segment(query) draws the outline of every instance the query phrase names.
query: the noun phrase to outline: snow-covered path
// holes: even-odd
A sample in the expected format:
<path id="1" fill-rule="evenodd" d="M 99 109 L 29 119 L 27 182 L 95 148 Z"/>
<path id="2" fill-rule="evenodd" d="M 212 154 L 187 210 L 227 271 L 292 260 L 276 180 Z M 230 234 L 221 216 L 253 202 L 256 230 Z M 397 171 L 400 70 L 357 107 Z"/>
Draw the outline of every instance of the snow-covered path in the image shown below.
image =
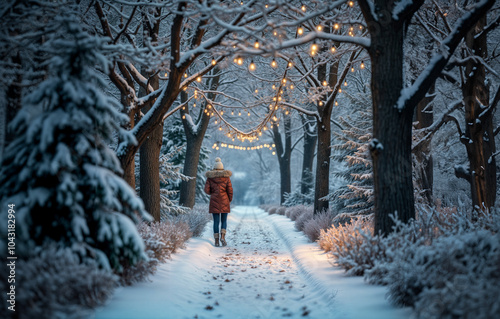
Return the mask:
<path id="1" fill-rule="evenodd" d="M 294 230 L 292 222 L 283 216 L 269 215 L 256 207 L 236 207 L 229 216 L 228 223 L 227 247 L 213 247 L 211 224 L 206 229 L 203 236 L 189 240 L 186 249 L 174 255 L 172 260 L 161 266 L 156 275 L 151 278 L 151 282 L 141 283 L 132 287 L 120 288 L 107 306 L 96 311 L 95 318 L 235 318 L 276 318 L 281 317 L 304 318 L 409 318 L 409 309 L 394 309 L 384 300 L 385 288 L 366 285 L 361 278 L 347 278 L 342 275 L 342 271 L 331 266 L 327 256 L 313 243 L 308 243 L 303 234 Z"/>

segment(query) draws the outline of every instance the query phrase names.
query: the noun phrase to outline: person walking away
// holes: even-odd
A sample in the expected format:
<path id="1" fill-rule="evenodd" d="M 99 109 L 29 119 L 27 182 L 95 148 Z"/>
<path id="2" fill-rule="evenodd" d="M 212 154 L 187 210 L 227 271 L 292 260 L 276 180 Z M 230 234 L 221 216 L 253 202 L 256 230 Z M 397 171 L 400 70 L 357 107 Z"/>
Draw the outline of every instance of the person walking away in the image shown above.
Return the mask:
<path id="1" fill-rule="evenodd" d="M 211 213 L 213 218 L 213 227 L 215 243 L 215 247 L 219 247 L 219 223 L 221 224 L 220 237 L 220 241 L 223 247 L 227 245 L 226 239 L 227 217 L 228 213 L 230 213 L 230 203 L 233 197 L 233 190 L 230 178 L 232 172 L 228 170 L 224 170 L 223 164 L 218 156 L 215 160 L 214 169 L 205 173 L 207 178 L 204 190 L 210 196 L 209 213 Z"/>

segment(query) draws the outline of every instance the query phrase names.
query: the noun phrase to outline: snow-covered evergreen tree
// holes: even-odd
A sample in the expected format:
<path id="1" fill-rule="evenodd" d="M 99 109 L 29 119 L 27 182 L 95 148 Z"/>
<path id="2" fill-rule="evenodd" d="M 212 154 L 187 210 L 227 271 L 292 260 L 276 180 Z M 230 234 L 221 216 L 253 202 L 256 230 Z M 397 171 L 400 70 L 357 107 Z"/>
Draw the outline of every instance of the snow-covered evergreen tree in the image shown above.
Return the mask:
<path id="1" fill-rule="evenodd" d="M 186 147 L 186 137 L 184 131 L 183 125 L 180 118 L 173 115 L 168 124 L 165 125 L 163 140 L 163 144 L 161 153 L 166 155 L 167 154 L 175 151 L 180 148 L 182 150 L 172 157 L 170 161 L 174 165 L 181 167 L 185 161 Z M 208 202 L 208 197 L 204 191 L 205 181 L 206 181 L 205 172 L 211 169 L 208 162 L 210 151 L 206 146 L 202 146 L 200 150 L 200 154 L 196 182 L 196 197 L 197 201 L 204 202 Z M 164 189 L 179 191 L 181 179 L 171 180 L 170 185 L 165 185 Z M 208 134 L 206 137 L 209 138 Z M 178 194 L 176 198 L 178 199 Z"/>
<path id="2" fill-rule="evenodd" d="M 54 30 L 64 31 L 64 38 L 48 32 L 45 46 L 55 54 L 49 62 L 49 77 L 25 99 L 24 106 L 10 125 L 17 136 L 6 148 L 0 172 L 0 197 L 3 204 L 15 204 L 16 216 L 16 234 L 19 247 L 17 253 L 21 254 L 31 247 L 53 242 L 69 247 L 83 258 L 95 258 L 103 268 L 111 268 L 119 272 L 123 265 L 133 264 L 145 257 L 143 243 L 134 224 L 143 218 L 149 219 L 142 202 L 124 180 L 118 176 L 122 171 L 116 155 L 108 146 L 117 130 L 123 139 L 131 138 L 120 128 L 120 122 L 127 119 L 116 110 L 117 105 L 98 89 L 103 84 L 94 69 L 96 65 L 105 69 L 109 64 L 100 51 L 104 43 L 101 39 L 90 36 L 80 28 L 76 14 L 69 14 L 63 17 L 56 18 Z M 6 210 L 2 210 L 2 221 L 6 218 Z"/>
<path id="3" fill-rule="evenodd" d="M 334 132 L 335 137 L 340 143 L 334 145 L 332 159 L 338 162 L 342 162 L 346 164 L 346 169 L 338 172 L 336 176 L 344 179 L 347 183 L 330 194 L 327 198 L 333 202 L 334 207 L 343 213 L 362 214 L 367 214 L 373 212 L 373 188 L 372 165 L 368 147 L 368 144 L 372 137 L 371 130 L 371 114 L 369 98 L 359 95 L 348 97 L 355 112 L 345 118 L 339 117 L 340 125 L 344 128 L 339 132 Z"/>

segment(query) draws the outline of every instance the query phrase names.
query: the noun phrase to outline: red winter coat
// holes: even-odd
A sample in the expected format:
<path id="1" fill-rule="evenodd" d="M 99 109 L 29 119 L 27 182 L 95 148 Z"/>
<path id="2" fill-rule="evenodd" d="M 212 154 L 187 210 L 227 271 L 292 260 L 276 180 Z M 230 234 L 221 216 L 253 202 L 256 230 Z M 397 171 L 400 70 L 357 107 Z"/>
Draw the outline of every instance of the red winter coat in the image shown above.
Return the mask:
<path id="1" fill-rule="evenodd" d="M 204 190 L 207 194 L 211 195 L 209 207 L 209 213 L 230 213 L 230 202 L 232 201 L 233 193 L 232 185 L 229 177 L 232 175 L 232 172 L 227 170 L 213 170 L 206 173 L 207 181 Z"/>

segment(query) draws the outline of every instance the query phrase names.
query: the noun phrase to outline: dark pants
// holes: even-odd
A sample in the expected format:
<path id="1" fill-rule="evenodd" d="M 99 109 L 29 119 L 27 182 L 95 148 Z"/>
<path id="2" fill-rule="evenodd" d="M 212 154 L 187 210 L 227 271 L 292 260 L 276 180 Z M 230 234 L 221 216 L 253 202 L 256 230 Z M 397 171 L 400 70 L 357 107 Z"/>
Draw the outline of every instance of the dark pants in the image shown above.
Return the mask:
<path id="1" fill-rule="evenodd" d="M 214 233 L 219 233 L 219 224 L 221 221 L 221 229 L 226 229 L 227 227 L 227 217 L 228 213 L 226 213 L 214 214 L 216 213 L 212 214 L 213 218 L 213 227 Z M 222 219 L 221 217 L 222 214 Z"/>

